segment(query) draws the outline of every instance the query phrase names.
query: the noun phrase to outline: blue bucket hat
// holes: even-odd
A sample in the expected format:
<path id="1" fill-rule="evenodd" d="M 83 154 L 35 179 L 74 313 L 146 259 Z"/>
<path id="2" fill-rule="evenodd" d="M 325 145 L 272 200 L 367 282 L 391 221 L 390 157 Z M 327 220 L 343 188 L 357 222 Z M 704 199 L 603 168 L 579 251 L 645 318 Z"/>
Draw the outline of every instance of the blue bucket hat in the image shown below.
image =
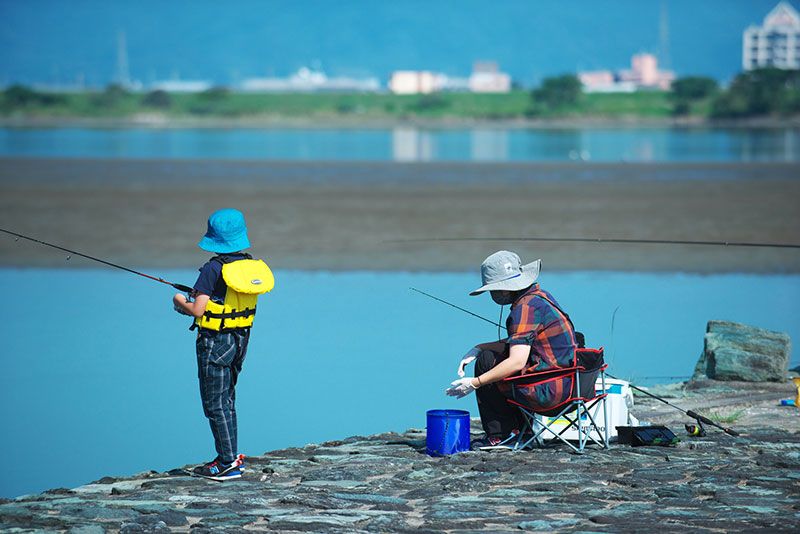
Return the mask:
<path id="1" fill-rule="evenodd" d="M 207 232 L 197 245 L 202 249 L 210 252 L 221 253 L 227 253 L 236 252 L 250 247 L 244 215 L 238 210 L 231 208 L 227 208 L 216 211 L 209 217 Z"/>

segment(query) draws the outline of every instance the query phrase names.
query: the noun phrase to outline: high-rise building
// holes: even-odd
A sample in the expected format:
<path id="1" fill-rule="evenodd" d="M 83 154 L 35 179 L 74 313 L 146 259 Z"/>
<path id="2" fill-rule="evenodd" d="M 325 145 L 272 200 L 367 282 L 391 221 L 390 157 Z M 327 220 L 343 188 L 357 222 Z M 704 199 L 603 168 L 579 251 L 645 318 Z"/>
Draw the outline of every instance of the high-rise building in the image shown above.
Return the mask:
<path id="1" fill-rule="evenodd" d="M 762 26 L 751 25 L 743 32 L 743 69 L 747 71 L 758 68 L 773 67 L 784 69 L 800 69 L 800 15 L 787 1 L 782 1 L 765 16 Z"/>

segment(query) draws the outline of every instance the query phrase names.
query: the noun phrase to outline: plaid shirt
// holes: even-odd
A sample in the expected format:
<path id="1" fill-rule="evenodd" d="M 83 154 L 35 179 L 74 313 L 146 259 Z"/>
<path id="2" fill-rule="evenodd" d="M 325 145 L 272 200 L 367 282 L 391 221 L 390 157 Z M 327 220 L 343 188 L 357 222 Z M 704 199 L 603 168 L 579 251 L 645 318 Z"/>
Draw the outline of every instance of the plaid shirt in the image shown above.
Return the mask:
<path id="1" fill-rule="evenodd" d="M 509 336 L 507 342 L 509 346 L 520 344 L 531 346 L 531 351 L 529 365 L 524 372 L 542 371 L 555 368 L 570 367 L 575 364 L 575 353 L 576 343 L 573 329 L 565 315 L 548 302 L 545 298 L 558 305 L 557 301 L 547 292 L 539 288 L 539 284 L 535 284 L 513 303 L 506 324 Z"/>

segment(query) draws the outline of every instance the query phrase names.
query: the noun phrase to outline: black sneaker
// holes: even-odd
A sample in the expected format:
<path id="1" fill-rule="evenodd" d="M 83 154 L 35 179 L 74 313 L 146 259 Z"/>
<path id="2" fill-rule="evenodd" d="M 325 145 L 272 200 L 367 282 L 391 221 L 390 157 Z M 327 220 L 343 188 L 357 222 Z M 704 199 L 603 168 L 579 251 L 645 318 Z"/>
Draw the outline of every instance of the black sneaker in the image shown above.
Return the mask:
<path id="1" fill-rule="evenodd" d="M 240 478 L 244 470 L 244 455 L 239 454 L 235 461 L 230 464 L 223 464 L 216 460 L 214 460 L 201 466 L 195 467 L 192 472 L 193 475 L 217 481 L 223 481 Z"/>

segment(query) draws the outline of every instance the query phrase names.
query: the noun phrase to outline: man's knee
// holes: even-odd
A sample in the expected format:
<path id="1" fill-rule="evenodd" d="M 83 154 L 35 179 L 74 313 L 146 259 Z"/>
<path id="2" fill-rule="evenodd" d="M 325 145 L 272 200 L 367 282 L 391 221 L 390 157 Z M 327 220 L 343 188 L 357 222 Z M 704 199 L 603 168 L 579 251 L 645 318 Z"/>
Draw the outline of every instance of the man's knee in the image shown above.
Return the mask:
<path id="1" fill-rule="evenodd" d="M 474 368 L 476 377 L 488 371 L 494 367 L 499 363 L 501 355 L 499 355 L 495 352 L 490 350 L 482 350 L 476 359 Z"/>

